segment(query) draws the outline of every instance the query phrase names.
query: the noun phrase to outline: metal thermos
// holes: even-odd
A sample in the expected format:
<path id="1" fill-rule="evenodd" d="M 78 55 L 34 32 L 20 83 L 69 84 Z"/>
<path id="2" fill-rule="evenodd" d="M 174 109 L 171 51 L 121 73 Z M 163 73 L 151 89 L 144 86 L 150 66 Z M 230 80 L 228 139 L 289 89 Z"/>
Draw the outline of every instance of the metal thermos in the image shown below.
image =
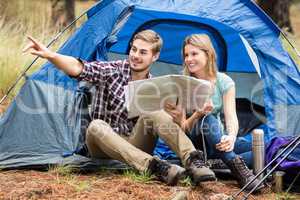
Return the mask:
<path id="1" fill-rule="evenodd" d="M 254 174 L 258 174 L 264 167 L 265 159 L 265 154 L 264 137 L 264 133 L 262 129 L 254 129 L 252 132 L 252 143 L 253 161 L 253 170 Z M 263 174 L 262 174 L 257 178 L 261 179 L 263 178 Z"/>

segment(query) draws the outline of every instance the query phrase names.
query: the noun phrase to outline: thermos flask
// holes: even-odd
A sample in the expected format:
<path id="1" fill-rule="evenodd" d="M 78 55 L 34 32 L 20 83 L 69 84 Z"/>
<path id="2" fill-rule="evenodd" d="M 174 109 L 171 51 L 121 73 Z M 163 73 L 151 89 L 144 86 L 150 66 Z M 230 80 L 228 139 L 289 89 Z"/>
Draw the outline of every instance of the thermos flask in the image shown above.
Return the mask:
<path id="1" fill-rule="evenodd" d="M 252 143 L 253 161 L 253 170 L 254 174 L 258 174 L 264 167 L 265 159 L 265 154 L 264 137 L 264 133 L 262 129 L 254 129 L 252 132 Z M 263 174 L 262 174 L 257 178 L 261 179 L 263 178 Z"/>

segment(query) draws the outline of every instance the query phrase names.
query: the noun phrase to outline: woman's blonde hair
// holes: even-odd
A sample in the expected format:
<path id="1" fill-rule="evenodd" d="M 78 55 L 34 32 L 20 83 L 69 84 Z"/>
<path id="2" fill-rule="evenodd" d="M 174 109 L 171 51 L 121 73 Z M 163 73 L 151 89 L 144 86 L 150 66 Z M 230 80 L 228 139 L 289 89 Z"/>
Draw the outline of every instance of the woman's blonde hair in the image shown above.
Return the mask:
<path id="1" fill-rule="evenodd" d="M 185 46 L 189 44 L 199 48 L 199 49 L 203 50 L 206 54 L 208 59 L 207 58 L 206 75 L 207 75 L 209 79 L 215 79 L 217 71 L 216 58 L 217 60 L 215 50 L 210 39 L 208 35 L 204 34 L 193 34 L 185 38 L 183 45 L 182 52 L 183 59 L 184 60 L 185 55 Z M 186 62 L 183 61 L 184 65 L 183 63 L 184 70 L 183 68 L 183 74 L 186 75 L 191 76 L 191 75 L 185 63 Z"/>

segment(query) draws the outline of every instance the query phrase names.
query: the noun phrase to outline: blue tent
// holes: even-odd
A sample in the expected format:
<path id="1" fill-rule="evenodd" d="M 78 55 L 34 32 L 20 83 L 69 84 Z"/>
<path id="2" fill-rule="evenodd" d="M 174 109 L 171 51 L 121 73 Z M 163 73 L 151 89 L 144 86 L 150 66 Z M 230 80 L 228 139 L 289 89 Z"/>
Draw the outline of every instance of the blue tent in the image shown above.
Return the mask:
<path id="1" fill-rule="evenodd" d="M 267 119 L 267 131 L 269 135 L 295 135 L 300 133 L 300 81 L 299 70 L 289 55 L 283 48 L 280 38 L 280 30 L 251 0 L 193 0 L 189 1 L 181 0 L 103 0 L 90 9 L 87 13 L 88 19 L 68 40 L 58 52 L 90 61 L 112 59 L 123 57 L 128 52 L 130 41 L 135 32 L 145 29 L 152 29 L 156 31 L 163 37 L 164 43 L 159 63 L 153 67 L 153 74 L 158 75 L 173 73 L 181 73 L 181 58 L 180 51 L 183 39 L 191 33 L 207 33 L 212 39 L 218 55 L 218 66 L 220 71 L 227 72 L 236 82 L 238 98 L 244 98 L 264 106 Z M 0 119 L 0 168 L 38 167 L 50 164 L 67 163 L 78 163 L 82 166 L 90 160 L 77 155 L 78 150 L 82 148 L 84 140 L 84 131 L 88 123 L 88 115 L 90 108 L 90 98 L 86 93 L 87 85 L 78 82 L 58 70 L 50 63 L 46 63 L 41 69 L 27 78 L 26 82 L 17 96 L 6 112 Z"/>

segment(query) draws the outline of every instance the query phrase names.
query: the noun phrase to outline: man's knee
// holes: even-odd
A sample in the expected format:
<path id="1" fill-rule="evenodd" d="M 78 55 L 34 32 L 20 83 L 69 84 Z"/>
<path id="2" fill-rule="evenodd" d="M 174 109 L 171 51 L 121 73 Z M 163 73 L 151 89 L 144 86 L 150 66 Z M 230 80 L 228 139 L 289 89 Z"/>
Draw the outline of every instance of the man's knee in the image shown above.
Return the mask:
<path id="1" fill-rule="evenodd" d="M 106 129 L 110 128 L 109 127 L 108 125 L 105 121 L 97 119 L 95 120 L 93 120 L 89 125 L 87 129 L 86 135 L 86 139 L 88 140 L 90 139 L 94 140 L 96 136 L 98 138 L 103 138 L 108 131 Z"/>
<path id="2" fill-rule="evenodd" d="M 155 123 L 166 123 L 173 122 L 173 120 L 171 116 L 166 112 L 163 110 L 159 110 L 161 111 L 156 111 L 151 113 L 146 116 Z"/>
<path id="3" fill-rule="evenodd" d="M 158 111 L 154 112 L 149 115 L 148 116 L 149 119 L 153 121 L 153 126 L 154 130 L 160 133 L 173 133 L 182 131 L 180 127 L 175 123 L 170 115 L 163 110 L 162 111 Z"/>

